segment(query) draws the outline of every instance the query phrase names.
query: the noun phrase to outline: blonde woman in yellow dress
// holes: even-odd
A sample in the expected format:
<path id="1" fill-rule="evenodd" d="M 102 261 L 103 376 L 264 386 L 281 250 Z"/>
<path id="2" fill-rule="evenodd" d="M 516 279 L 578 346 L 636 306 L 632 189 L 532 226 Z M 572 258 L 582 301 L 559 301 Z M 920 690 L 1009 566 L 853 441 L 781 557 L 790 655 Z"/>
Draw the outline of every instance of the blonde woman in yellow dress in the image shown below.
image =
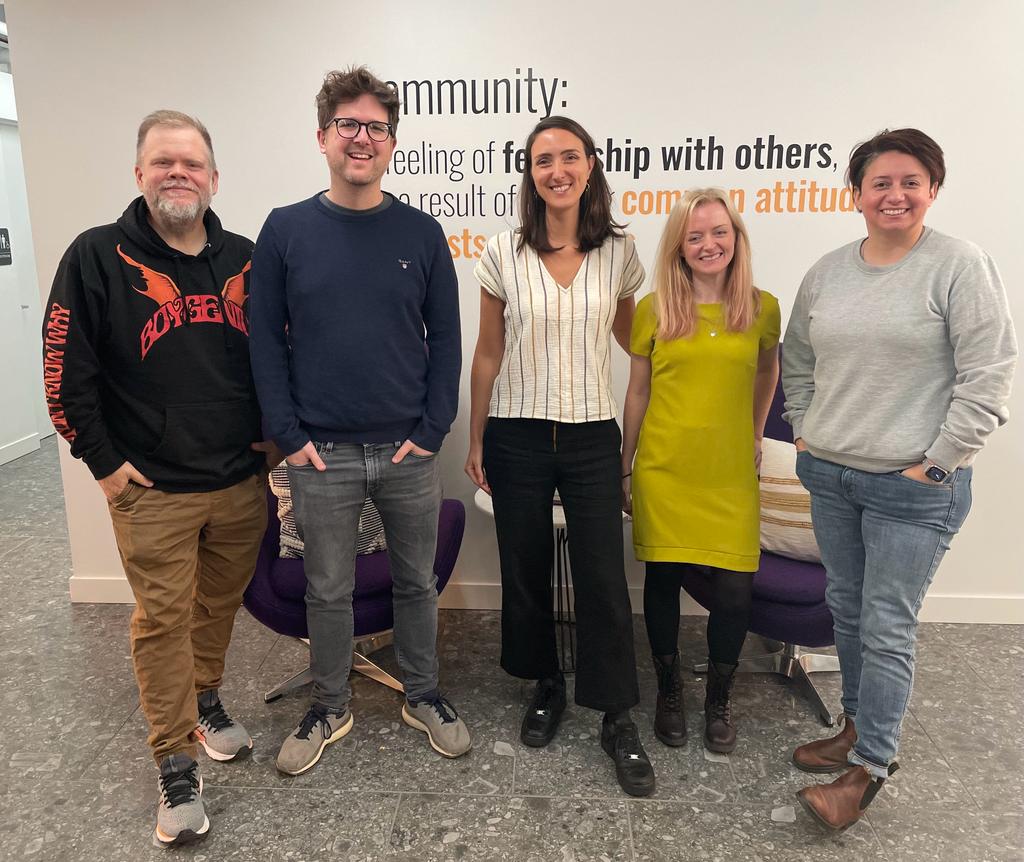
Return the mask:
<path id="1" fill-rule="evenodd" d="M 759 503 L 757 474 L 764 426 L 778 378 L 779 305 L 776 297 L 753 286 L 749 240 L 743 223 L 724 190 L 708 189 L 689 191 L 672 210 L 664 230 L 655 266 L 654 291 L 638 303 L 631 334 L 631 372 L 623 414 L 622 462 L 624 506 L 632 512 L 635 557 L 646 562 L 644 611 L 659 687 L 654 730 L 665 745 L 682 746 L 686 739 L 678 649 L 679 599 L 684 574 L 708 578 L 714 587 L 707 632 L 709 654 L 705 711 L 704 745 L 713 752 L 732 752 L 737 742 L 730 707 L 731 685 L 749 623 L 753 577 L 759 566 Z"/>

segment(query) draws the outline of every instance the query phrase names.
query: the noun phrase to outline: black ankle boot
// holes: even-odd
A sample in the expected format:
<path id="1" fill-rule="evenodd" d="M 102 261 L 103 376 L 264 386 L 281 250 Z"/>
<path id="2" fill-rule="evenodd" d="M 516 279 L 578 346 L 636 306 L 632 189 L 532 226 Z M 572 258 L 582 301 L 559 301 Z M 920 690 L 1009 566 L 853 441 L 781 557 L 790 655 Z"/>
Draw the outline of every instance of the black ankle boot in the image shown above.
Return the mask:
<path id="1" fill-rule="evenodd" d="M 720 753 L 730 753 L 736 748 L 736 730 L 731 717 L 730 693 L 737 664 L 714 663 L 709 658 L 704 708 L 705 716 L 705 725 L 704 744 L 708 750 Z"/>
<path id="2" fill-rule="evenodd" d="M 687 734 L 683 702 L 683 691 L 679 665 L 679 653 L 668 656 L 652 656 L 658 680 L 658 691 L 654 724 L 655 735 L 664 744 L 671 747 L 683 746 L 686 742 Z"/>
<path id="3" fill-rule="evenodd" d="M 566 705 L 565 680 L 560 672 L 556 677 L 545 678 L 538 681 L 532 701 L 523 718 L 520 736 L 522 742 L 529 747 L 543 747 L 549 744 L 556 732 Z"/>

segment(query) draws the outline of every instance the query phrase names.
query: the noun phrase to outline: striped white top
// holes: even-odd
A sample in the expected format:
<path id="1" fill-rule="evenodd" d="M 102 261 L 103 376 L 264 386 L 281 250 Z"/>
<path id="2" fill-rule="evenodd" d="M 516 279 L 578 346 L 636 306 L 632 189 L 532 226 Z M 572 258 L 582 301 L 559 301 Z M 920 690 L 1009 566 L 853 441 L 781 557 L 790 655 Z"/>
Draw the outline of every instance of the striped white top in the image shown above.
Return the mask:
<path id="1" fill-rule="evenodd" d="M 611 331 L 618 301 L 633 295 L 641 285 L 645 274 L 631 237 L 611 237 L 602 246 L 587 253 L 571 285 L 561 288 L 543 265 L 537 252 L 528 246 L 517 252 L 518 231 L 508 230 L 491 238 L 474 271 L 483 288 L 504 302 L 505 338 L 504 352 L 489 406 L 489 416 L 504 418 L 531 418 L 576 423 L 616 418 L 617 410 L 611 390 Z"/>

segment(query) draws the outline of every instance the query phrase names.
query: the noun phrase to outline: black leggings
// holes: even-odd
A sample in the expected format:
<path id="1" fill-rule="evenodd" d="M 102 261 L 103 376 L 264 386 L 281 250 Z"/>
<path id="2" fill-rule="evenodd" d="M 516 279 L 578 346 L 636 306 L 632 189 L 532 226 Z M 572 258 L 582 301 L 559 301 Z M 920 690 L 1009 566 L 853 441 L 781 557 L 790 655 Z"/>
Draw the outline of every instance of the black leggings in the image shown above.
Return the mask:
<path id="1" fill-rule="evenodd" d="M 710 661 L 730 665 L 737 663 L 750 622 L 752 585 L 754 573 L 733 571 L 684 563 L 664 562 L 647 562 L 644 589 L 644 612 L 649 641 L 653 654 L 661 656 L 673 655 L 677 650 L 680 613 L 679 602 L 684 574 L 705 579 L 713 590 L 711 607 L 707 627 L 707 638 Z"/>

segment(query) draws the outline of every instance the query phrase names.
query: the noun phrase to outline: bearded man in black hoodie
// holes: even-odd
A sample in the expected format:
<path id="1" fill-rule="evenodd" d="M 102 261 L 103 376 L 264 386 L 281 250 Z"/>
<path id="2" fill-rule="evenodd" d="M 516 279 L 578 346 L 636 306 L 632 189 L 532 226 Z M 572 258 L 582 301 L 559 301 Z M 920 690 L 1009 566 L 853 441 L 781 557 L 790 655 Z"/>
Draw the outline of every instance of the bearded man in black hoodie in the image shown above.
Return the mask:
<path id="1" fill-rule="evenodd" d="M 252 241 L 224 230 L 209 206 L 219 182 L 209 133 L 198 120 L 177 112 L 160 110 L 146 117 L 139 128 L 135 176 L 140 193 L 116 223 L 88 230 L 74 241 L 61 260 L 49 299 L 43 331 L 45 392 L 53 424 L 91 471 L 106 498 L 125 572 L 137 602 L 131 622 L 131 650 L 143 710 L 150 725 L 149 743 L 159 769 L 160 799 L 154 841 L 164 846 L 202 839 L 210 828 L 201 797 L 197 742 L 218 762 L 249 753 L 253 743 L 247 732 L 227 714 L 218 696 L 233 620 L 254 566 L 267 518 L 259 411 L 249 367 L 247 301 Z"/>

